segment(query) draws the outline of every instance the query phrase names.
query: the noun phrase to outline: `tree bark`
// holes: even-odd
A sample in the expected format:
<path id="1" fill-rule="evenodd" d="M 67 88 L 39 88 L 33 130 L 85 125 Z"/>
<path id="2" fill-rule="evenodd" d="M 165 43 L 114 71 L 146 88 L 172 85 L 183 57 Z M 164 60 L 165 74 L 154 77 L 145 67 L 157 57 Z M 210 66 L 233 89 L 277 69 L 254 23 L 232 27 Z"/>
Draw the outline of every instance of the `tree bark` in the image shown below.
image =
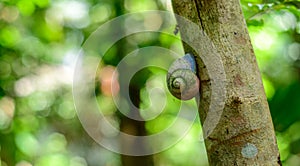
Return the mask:
<path id="1" fill-rule="evenodd" d="M 224 107 L 221 113 L 220 118 L 215 128 L 206 135 L 205 142 L 207 152 L 210 165 L 281 165 L 277 144 L 271 117 L 260 74 L 245 22 L 240 5 L 239 0 L 172 0 L 173 9 L 175 13 L 192 21 L 198 25 L 200 30 L 196 31 L 184 25 L 178 20 L 180 32 L 182 38 L 187 38 L 194 34 L 203 33 L 212 41 L 204 41 L 205 42 L 212 42 L 217 53 L 220 55 L 226 77 L 224 93 L 226 98 Z M 199 113 L 202 125 L 209 114 L 209 105 L 211 104 L 212 90 L 211 84 L 213 80 L 209 74 L 205 64 L 201 59 L 196 57 L 198 71 L 198 75 L 201 80 Z M 185 52 L 194 52 L 189 46 L 184 45 Z M 209 49 L 205 48 L 203 53 L 213 56 Z M 199 39 L 195 38 L 195 43 L 203 43 L 204 39 Z M 204 126 L 203 131 L 208 131 L 207 126 Z M 204 47 L 199 44 L 199 48 Z"/>

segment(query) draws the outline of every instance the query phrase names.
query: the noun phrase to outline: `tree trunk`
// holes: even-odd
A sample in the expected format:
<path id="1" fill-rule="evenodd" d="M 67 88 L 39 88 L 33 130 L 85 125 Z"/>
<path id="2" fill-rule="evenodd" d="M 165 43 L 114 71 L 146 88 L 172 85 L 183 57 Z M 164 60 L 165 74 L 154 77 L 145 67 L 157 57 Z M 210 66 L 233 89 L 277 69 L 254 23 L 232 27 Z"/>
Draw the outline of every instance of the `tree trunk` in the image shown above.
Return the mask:
<path id="1" fill-rule="evenodd" d="M 147 134 L 145 127 L 145 122 L 143 121 L 139 121 L 129 118 L 123 115 L 121 119 L 121 123 L 120 127 L 121 131 L 131 135 L 140 136 L 146 136 Z M 153 166 L 153 160 L 152 155 L 142 156 L 134 156 L 122 155 L 121 157 L 123 166 Z M 130 87 L 130 96 L 132 96 L 132 103 L 137 107 L 139 107 L 140 101 L 140 88 L 136 88 L 134 85 Z M 140 143 L 142 142 L 135 141 L 137 142 L 132 142 L 124 140 L 122 140 L 122 148 L 136 148 L 138 144 L 140 149 L 144 149 L 146 145 L 142 144 Z M 141 118 L 139 110 L 136 108 L 131 108 L 130 113 L 132 118 L 133 117 L 137 117 Z"/>
<path id="2" fill-rule="evenodd" d="M 128 71 L 123 70 L 119 70 L 120 82 L 121 88 L 120 95 L 125 99 L 127 103 L 133 103 L 130 108 L 128 117 L 124 115 L 119 116 L 121 121 L 120 124 L 120 131 L 130 135 L 143 136 L 147 135 L 145 127 L 145 121 L 139 121 L 129 118 L 131 117 L 135 117 L 139 119 L 142 119 L 140 115 L 139 109 L 140 101 L 140 91 L 141 87 L 136 84 L 133 84 L 128 87 L 122 87 L 124 81 L 128 81 L 122 77 L 126 76 Z M 153 155 L 141 156 L 132 156 L 121 154 L 121 158 L 122 166 L 153 166 Z M 136 141 L 131 142 L 126 139 L 121 139 L 121 149 L 129 149 L 128 151 L 134 151 L 130 149 L 136 148 L 138 144 L 140 149 L 144 149 L 146 145 L 140 142 Z M 118 58 L 119 62 L 125 56 L 128 51 L 126 49 L 127 44 L 124 38 L 123 40 L 119 41 L 117 45 L 118 50 L 117 51 Z M 117 13 L 117 17 L 123 15 L 125 10 L 123 7 L 124 3 L 124 0 L 116 0 L 115 3 Z M 116 28 L 116 32 L 123 34 L 124 32 L 124 26 L 121 21 L 119 26 L 112 28 Z M 124 89 L 129 88 L 129 93 L 130 98 L 127 98 L 126 96 L 127 91 Z M 131 65 L 127 68 L 132 67 Z"/>
<path id="3" fill-rule="evenodd" d="M 223 83 L 224 87 L 225 101 L 224 107 L 220 113 L 220 118 L 215 128 L 211 130 L 209 126 L 203 126 L 204 136 L 209 161 L 210 165 L 281 165 L 272 121 L 262 83 L 260 74 L 245 22 L 240 5 L 239 0 L 172 0 L 173 8 L 175 13 L 192 21 L 198 25 L 200 30 L 196 31 L 190 27 L 183 25 L 178 18 L 179 27 L 182 38 L 188 38 L 198 33 L 203 33 L 211 41 L 204 41 L 204 39 L 194 38 L 195 43 L 211 42 L 212 47 L 220 56 L 223 66 L 226 78 Z M 209 107 L 211 103 L 212 91 L 212 83 L 216 80 L 212 78 L 205 63 L 196 56 L 198 71 L 198 75 L 201 80 L 199 113 L 202 125 L 207 120 L 209 112 Z M 206 48 L 198 44 L 198 47 L 202 49 L 202 54 L 213 56 L 213 50 Z M 189 46 L 183 45 L 186 52 L 193 52 Z M 217 67 L 215 71 L 220 70 Z"/>

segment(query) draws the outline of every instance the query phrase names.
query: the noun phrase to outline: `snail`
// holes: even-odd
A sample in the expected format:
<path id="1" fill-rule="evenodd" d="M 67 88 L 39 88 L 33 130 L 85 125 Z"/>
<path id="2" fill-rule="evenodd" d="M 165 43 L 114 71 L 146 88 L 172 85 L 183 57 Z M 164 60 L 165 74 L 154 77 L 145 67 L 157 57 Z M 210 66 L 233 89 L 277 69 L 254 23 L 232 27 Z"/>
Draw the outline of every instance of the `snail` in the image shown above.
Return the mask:
<path id="1" fill-rule="evenodd" d="M 199 92 L 200 82 L 196 74 L 196 63 L 194 57 L 189 53 L 186 54 L 186 55 L 181 58 L 178 59 L 172 63 L 168 71 L 167 78 L 167 84 L 168 88 L 172 95 L 179 99 L 183 100 L 187 100 L 191 99 L 196 96 Z"/>

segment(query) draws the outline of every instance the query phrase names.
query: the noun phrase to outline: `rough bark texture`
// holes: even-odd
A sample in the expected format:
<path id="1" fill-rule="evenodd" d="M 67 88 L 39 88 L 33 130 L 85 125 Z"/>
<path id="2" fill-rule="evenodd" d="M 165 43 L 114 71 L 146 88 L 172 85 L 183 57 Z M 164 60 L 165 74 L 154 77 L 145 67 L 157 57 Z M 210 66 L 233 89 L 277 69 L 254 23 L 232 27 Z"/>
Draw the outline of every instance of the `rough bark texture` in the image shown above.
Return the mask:
<path id="1" fill-rule="evenodd" d="M 225 105 L 220 119 L 216 127 L 205 139 L 206 148 L 210 165 L 223 165 L 227 166 L 232 165 L 281 165 L 273 125 L 256 60 L 240 5 L 239 0 L 172 0 L 173 8 L 175 13 L 188 19 L 197 24 L 202 31 L 196 32 L 188 27 L 186 27 L 178 22 L 181 35 L 183 38 L 198 33 L 205 33 L 210 39 L 220 56 L 223 63 L 226 77 L 225 85 L 226 95 Z M 197 57 L 198 74 L 201 81 L 201 86 L 200 90 L 201 96 L 199 109 L 199 113 L 202 124 L 207 116 L 211 99 L 211 80 L 206 67 L 202 60 Z M 189 47 L 184 44 L 185 52 L 191 51 Z M 195 39 L 195 42 L 203 41 L 203 39 Z M 204 54 L 210 54 L 210 52 L 204 52 Z"/>

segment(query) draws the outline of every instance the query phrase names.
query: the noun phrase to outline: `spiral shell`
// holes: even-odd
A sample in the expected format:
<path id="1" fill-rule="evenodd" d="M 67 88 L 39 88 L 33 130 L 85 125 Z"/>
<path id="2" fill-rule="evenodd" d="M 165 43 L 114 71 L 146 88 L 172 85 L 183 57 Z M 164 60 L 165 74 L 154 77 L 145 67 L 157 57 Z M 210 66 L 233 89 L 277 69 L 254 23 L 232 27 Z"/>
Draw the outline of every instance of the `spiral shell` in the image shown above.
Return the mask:
<path id="1" fill-rule="evenodd" d="M 168 88 L 172 95 L 179 99 L 183 100 L 187 100 L 191 99 L 196 96 L 199 92 L 200 81 L 199 80 L 196 74 L 196 63 L 193 56 L 190 54 L 186 54 L 185 56 L 181 58 L 176 60 L 170 67 L 168 71 L 167 78 L 167 82 Z"/>

